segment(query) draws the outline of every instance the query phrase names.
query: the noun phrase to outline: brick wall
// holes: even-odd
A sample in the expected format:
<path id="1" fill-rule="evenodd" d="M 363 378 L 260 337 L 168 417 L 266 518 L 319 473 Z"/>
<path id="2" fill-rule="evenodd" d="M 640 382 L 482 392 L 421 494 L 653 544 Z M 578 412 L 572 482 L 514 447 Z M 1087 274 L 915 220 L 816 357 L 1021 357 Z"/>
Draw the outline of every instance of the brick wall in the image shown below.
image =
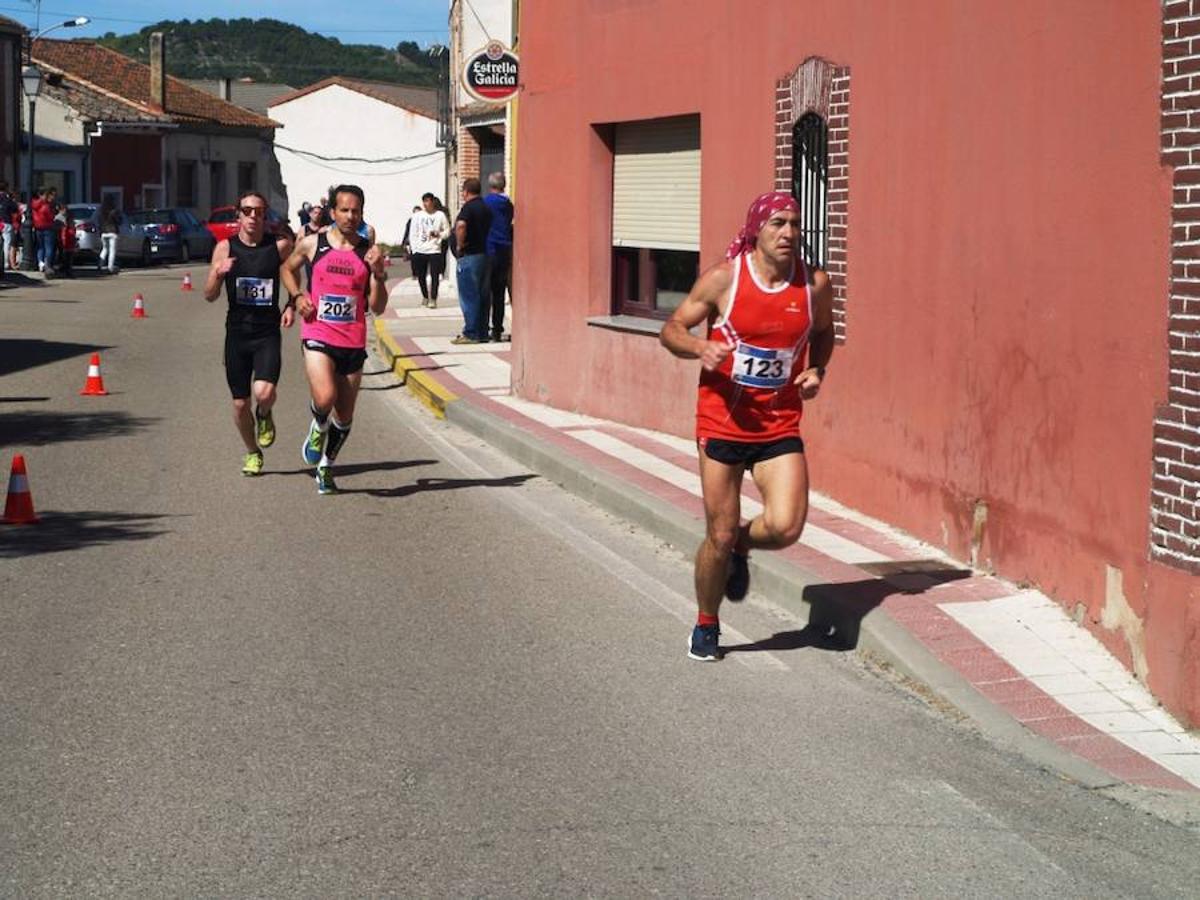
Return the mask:
<path id="1" fill-rule="evenodd" d="M 459 189 L 463 180 L 473 177 L 480 178 L 480 145 L 469 129 L 460 123 L 457 132 L 457 155 L 459 184 L 455 186 L 455 192 Z"/>
<path id="2" fill-rule="evenodd" d="M 1176 0 L 1163 3 L 1163 85 L 1161 103 L 1161 147 L 1163 164 L 1173 166 L 1172 252 L 1168 315 L 1169 349 L 1169 385 L 1167 402 L 1157 408 L 1154 432 L 1154 467 L 1151 506 L 1150 552 L 1155 560 L 1200 574 L 1200 0 Z"/>
<path id="3" fill-rule="evenodd" d="M 829 156 L 827 206 L 828 249 L 826 267 L 834 291 L 833 310 L 836 342 L 844 344 L 846 337 L 847 289 L 848 277 L 847 257 L 849 172 L 849 107 L 850 67 L 837 67 L 824 60 L 815 57 L 807 60 L 791 74 L 779 80 L 776 85 L 775 190 L 790 191 L 792 187 L 793 129 L 799 118 L 810 111 L 819 114 L 828 126 L 828 148 Z"/>

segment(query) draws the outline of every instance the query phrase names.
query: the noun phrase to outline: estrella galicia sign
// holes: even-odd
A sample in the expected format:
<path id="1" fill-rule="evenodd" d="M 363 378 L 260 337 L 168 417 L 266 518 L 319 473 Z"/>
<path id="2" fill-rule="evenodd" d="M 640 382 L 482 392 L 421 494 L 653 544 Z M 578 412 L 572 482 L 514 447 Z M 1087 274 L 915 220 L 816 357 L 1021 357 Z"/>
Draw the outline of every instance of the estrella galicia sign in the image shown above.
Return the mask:
<path id="1" fill-rule="evenodd" d="M 476 99 L 491 103 L 505 103 L 515 96 L 519 87 L 519 61 L 517 56 L 499 41 L 491 41 L 482 49 L 469 56 L 464 67 L 462 82 L 468 93 Z"/>

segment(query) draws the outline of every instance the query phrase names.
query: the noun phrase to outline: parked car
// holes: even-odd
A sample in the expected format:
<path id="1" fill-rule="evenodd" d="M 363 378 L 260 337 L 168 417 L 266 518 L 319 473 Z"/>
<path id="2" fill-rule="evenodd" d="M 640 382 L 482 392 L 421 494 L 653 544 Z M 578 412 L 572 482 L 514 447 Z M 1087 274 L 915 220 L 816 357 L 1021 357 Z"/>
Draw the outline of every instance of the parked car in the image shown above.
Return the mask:
<path id="1" fill-rule="evenodd" d="M 233 206 L 214 207 L 205 225 L 215 240 L 219 241 L 231 237 L 238 232 L 237 209 Z M 265 224 L 265 232 L 272 235 L 279 235 L 285 223 L 282 217 L 272 209 L 268 209 Z"/>
<path id="2" fill-rule="evenodd" d="M 80 203 L 67 205 L 76 223 L 77 249 L 77 258 L 99 257 L 101 248 L 100 203 Z M 152 259 L 151 249 L 142 228 L 130 221 L 130 214 L 124 214 L 118 231 L 117 254 L 118 261 L 136 260 L 143 265 L 149 265 Z"/>
<path id="3" fill-rule="evenodd" d="M 130 213 L 128 217 L 134 226 L 141 226 L 150 249 L 152 259 L 169 259 L 187 263 L 193 259 L 208 260 L 216 243 L 206 226 L 186 208 L 165 208 Z"/>

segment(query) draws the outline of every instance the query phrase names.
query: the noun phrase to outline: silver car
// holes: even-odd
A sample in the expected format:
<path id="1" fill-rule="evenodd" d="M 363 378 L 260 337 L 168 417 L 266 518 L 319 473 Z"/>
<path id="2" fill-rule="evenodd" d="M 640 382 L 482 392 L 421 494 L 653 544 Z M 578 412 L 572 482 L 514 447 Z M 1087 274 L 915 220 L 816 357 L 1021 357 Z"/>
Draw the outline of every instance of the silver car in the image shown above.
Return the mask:
<path id="1" fill-rule="evenodd" d="M 77 253 L 99 256 L 101 247 L 100 205 L 96 203 L 68 204 L 69 210 L 76 223 Z M 149 239 L 145 235 L 143 226 L 129 223 L 129 217 L 123 214 L 121 223 L 118 227 L 117 254 L 118 261 L 125 260 L 133 260 L 144 266 L 150 265 L 153 257 Z"/>

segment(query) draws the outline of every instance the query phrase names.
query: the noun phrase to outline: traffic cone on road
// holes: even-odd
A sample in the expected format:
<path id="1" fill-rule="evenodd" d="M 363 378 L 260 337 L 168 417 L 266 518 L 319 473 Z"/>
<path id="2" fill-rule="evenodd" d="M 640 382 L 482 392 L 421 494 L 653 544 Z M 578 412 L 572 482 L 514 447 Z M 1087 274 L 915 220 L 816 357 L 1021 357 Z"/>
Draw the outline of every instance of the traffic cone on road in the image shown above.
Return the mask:
<path id="1" fill-rule="evenodd" d="M 131 313 L 131 318 L 145 318 L 144 299 L 142 293 L 135 293 L 133 300 L 133 305 Z"/>
<path id="2" fill-rule="evenodd" d="M 185 292 L 189 292 L 193 290 L 191 274 L 189 272 L 184 274 L 181 285 L 181 291 Z"/>
<path id="3" fill-rule="evenodd" d="M 13 458 L 4 515 L 1 521 L 5 524 L 32 524 L 38 522 L 33 506 L 27 478 L 25 461 L 23 455 L 17 453 Z"/>
<path id="4" fill-rule="evenodd" d="M 104 386 L 103 380 L 100 369 L 100 357 L 99 353 L 93 353 L 90 359 L 85 387 L 79 394 L 83 396 L 94 396 L 107 395 L 108 393 Z"/>

